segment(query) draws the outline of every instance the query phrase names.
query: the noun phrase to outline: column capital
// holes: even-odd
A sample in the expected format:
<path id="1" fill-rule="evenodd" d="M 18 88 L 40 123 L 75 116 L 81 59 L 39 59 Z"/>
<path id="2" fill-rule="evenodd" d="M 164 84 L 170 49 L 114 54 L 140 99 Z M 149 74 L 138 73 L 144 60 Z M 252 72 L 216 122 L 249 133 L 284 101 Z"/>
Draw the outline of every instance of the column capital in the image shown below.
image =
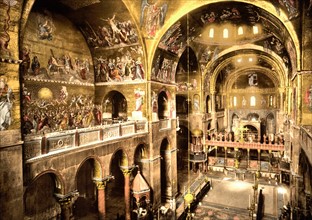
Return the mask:
<path id="1" fill-rule="evenodd" d="M 66 194 L 65 195 L 56 193 L 55 195 L 57 199 L 61 206 L 64 206 L 73 204 L 75 202 L 79 195 L 79 193 L 76 189 L 75 191 L 70 192 Z"/>
<path id="2" fill-rule="evenodd" d="M 133 165 L 129 166 L 120 166 L 120 168 L 122 172 L 124 175 L 124 176 L 128 176 L 131 175 L 132 170 L 137 167 L 139 166 L 136 165 Z"/>
<path id="3" fill-rule="evenodd" d="M 101 189 L 105 189 L 106 185 L 106 181 L 98 180 L 94 180 L 94 182 L 98 190 L 99 189 L 100 190 Z"/>
<path id="4" fill-rule="evenodd" d="M 110 175 L 107 176 L 103 178 L 93 178 L 93 181 L 96 185 L 97 189 L 105 189 L 106 185 L 106 184 L 109 180 L 114 179 L 114 176 Z"/>
<path id="5" fill-rule="evenodd" d="M 285 92 L 285 87 L 279 87 L 278 89 L 279 93 L 281 93 Z"/>

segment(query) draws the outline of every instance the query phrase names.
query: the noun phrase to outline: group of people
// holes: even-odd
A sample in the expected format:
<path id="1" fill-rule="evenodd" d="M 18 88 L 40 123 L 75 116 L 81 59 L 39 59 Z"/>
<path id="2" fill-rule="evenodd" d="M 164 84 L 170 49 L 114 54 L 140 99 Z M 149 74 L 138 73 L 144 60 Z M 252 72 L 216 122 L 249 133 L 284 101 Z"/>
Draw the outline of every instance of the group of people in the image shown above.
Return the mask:
<path id="1" fill-rule="evenodd" d="M 138 36 L 132 23 L 130 20 L 122 22 L 116 20 L 116 16 L 114 14 L 112 18 L 102 19 L 100 19 L 106 23 L 102 26 L 99 26 L 95 32 L 91 26 L 89 26 L 91 25 L 85 26 L 89 28 L 85 28 L 84 32 L 87 36 L 88 42 L 91 46 L 96 48 L 101 47 L 112 47 L 115 45 L 119 45 L 123 43 L 126 44 L 133 44 L 137 42 L 138 40 Z M 87 30 L 90 29 L 90 31 Z"/>
<path id="2" fill-rule="evenodd" d="M 68 130 L 78 128 L 84 128 L 92 126 L 99 125 L 102 123 L 102 107 L 99 105 L 95 105 L 90 97 L 81 95 L 79 96 L 72 96 L 72 98 L 64 99 L 64 94 L 60 93 L 60 97 L 58 99 L 50 100 L 33 100 L 27 101 L 26 100 L 27 104 L 23 110 L 22 125 L 22 131 L 24 135 L 43 133 L 47 133 Z"/>
<path id="3" fill-rule="evenodd" d="M 103 58 L 102 56 L 96 59 L 95 69 L 96 73 L 96 77 L 95 78 L 96 82 L 110 82 L 114 81 L 117 82 L 121 82 L 127 80 L 142 80 L 145 78 L 145 74 L 141 57 L 137 57 L 136 59 L 133 58 L 129 55 L 125 55 L 125 56 L 113 58 Z"/>

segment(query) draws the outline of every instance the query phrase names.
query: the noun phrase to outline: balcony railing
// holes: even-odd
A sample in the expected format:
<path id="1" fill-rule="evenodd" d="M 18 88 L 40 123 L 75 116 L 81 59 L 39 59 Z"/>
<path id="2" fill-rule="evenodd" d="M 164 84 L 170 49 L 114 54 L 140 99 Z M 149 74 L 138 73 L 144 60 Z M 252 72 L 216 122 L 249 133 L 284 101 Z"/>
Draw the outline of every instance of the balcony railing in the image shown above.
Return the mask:
<path id="1" fill-rule="evenodd" d="M 270 144 L 251 142 L 240 142 L 224 141 L 210 140 L 206 140 L 206 145 L 211 146 L 217 146 L 235 148 L 254 149 L 266 150 L 283 151 L 285 150 L 285 148 L 283 144 Z"/>
<path id="2" fill-rule="evenodd" d="M 171 119 L 160 119 L 159 122 L 159 128 L 160 130 L 165 129 L 170 129 L 171 127 Z"/>
<path id="3" fill-rule="evenodd" d="M 33 158 L 41 157 L 50 153 L 56 152 L 62 150 L 72 149 L 78 147 L 86 146 L 99 143 L 104 143 L 111 140 L 134 135 L 145 133 L 148 131 L 147 121 L 133 121 L 122 123 L 98 126 L 89 128 L 84 128 L 59 132 L 50 133 L 45 135 L 31 136 L 26 136 L 24 143 L 24 156 L 27 161 Z"/>

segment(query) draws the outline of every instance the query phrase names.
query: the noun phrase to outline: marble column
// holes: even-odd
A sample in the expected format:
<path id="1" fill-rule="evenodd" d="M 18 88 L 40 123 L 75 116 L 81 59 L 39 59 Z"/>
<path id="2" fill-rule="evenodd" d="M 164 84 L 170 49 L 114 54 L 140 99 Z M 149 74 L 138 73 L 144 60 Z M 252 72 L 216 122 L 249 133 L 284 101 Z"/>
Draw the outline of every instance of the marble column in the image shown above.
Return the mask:
<path id="1" fill-rule="evenodd" d="M 224 167 L 228 166 L 227 165 L 227 147 L 224 147 L 225 152 L 224 163 Z"/>
<path id="2" fill-rule="evenodd" d="M 247 152 L 247 168 L 250 168 L 250 150 L 248 147 Z"/>
<path id="3" fill-rule="evenodd" d="M 217 127 L 216 112 L 216 93 L 215 91 L 211 93 L 211 97 L 212 101 L 211 102 L 212 106 L 211 111 L 211 116 L 212 120 L 211 124 L 213 129 L 216 129 Z"/>
<path id="4" fill-rule="evenodd" d="M 105 194 L 106 180 L 94 180 L 94 184 L 95 183 L 97 188 L 98 210 L 98 219 L 101 220 L 105 220 L 106 213 L 105 202 Z"/>
<path id="5" fill-rule="evenodd" d="M 131 168 L 121 168 L 122 171 L 124 176 L 124 190 L 125 208 L 125 219 L 127 220 L 131 220 L 131 216 L 130 203 L 131 202 L 130 197 L 130 178 L 132 170 Z"/>
<path id="6" fill-rule="evenodd" d="M 284 112 L 284 97 L 283 96 L 284 92 L 284 88 L 279 88 L 280 100 L 280 111 Z"/>
<path id="7" fill-rule="evenodd" d="M 235 161 L 234 165 L 237 170 L 239 167 L 238 152 L 239 149 L 238 148 L 234 148 L 234 161 Z"/>
<path id="8" fill-rule="evenodd" d="M 64 220 L 70 220 L 74 219 L 73 212 L 73 205 L 76 200 L 77 199 L 79 195 L 78 191 L 73 191 L 75 192 L 71 192 L 65 195 L 59 194 L 55 194 L 56 197 L 61 207 L 61 219 Z"/>
<path id="9" fill-rule="evenodd" d="M 260 163 L 261 159 L 261 150 L 259 149 L 257 149 L 258 153 L 258 167 L 259 171 L 261 168 L 261 161 Z"/>

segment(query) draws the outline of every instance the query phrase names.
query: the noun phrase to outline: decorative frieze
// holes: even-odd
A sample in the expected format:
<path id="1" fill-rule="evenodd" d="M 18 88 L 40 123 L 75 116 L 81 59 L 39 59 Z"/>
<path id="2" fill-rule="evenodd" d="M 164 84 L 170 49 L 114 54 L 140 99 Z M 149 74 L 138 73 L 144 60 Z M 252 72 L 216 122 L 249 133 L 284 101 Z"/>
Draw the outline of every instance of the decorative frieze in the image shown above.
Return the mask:
<path id="1" fill-rule="evenodd" d="M 122 135 L 128 135 L 133 134 L 135 133 L 135 129 L 134 124 L 130 124 L 132 125 L 126 125 L 121 127 L 121 131 Z"/>
<path id="2" fill-rule="evenodd" d="M 38 138 L 30 141 L 25 142 L 24 147 L 24 158 L 27 160 L 41 155 L 41 137 Z"/>
<path id="3" fill-rule="evenodd" d="M 103 137 L 104 139 L 108 139 L 115 138 L 120 136 L 120 132 L 119 125 L 116 127 L 111 127 L 105 128 Z"/>
<path id="4" fill-rule="evenodd" d="M 60 136 L 58 137 L 48 138 L 47 143 L 47 147 L 48 145 L 49 152 L 52 151 L 58 150 L 60 149 L 74 146 L 75 141 L 74 143 L 75 138 L 73 134 L 72 135 Z"/>
<path id="5" fill-rule="evenodd" d="M 96 131 L 91 131 L 83 133 L 80 133 L 79 136 L 79 145 L 84 145 L 95 142 L 100 141 L 100 131 L 98 130 L 94 130 Z"/>

